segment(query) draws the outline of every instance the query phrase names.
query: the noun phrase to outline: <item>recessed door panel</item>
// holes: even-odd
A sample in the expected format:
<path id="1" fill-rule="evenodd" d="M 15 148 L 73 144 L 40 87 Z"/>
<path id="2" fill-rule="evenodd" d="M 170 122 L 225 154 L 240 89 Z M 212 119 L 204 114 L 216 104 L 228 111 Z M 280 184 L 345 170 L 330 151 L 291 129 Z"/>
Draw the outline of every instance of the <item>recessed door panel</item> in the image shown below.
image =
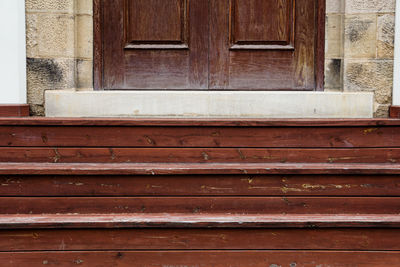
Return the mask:
<path id="1" fill-rule="evenodd" d="M 293 49 L 294 39 L 294 23 L 295 7 L 294 0 L 230 0 L 230 35 L 231 49 Z"/>
<path id="2" fill-rule="evenodd" d="M 188 48 L 188 28 L 189 24 L 188 11 L 188 0 L 130 0 L 126 2 L 125 24 L 126 43 L 125 48 L 147 49 L 152 48 L 160 48 L 171 49 Z"/>

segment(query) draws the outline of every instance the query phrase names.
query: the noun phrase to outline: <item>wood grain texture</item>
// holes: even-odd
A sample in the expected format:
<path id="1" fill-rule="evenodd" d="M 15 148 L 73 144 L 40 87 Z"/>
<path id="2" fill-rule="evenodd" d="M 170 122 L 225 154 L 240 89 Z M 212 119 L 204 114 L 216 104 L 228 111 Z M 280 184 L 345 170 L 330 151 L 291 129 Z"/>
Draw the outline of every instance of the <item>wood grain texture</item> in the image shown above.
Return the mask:
<path id="1" fill-rule="evenodd" d="M 0 162 L 36 162 L 59 163 L 169 163 L 400 163 L 400 148 L 385 148 L 321 149 L 308 149 L 285 148 L 281 149 L 241 148 L 117 148 L 89 148 L 43 147 L 0 147 Z"/>
<path id="2" fill-rule="evenodd" d="M 124 6 L 121 0 L 115 6 L 113 0 L 95 3 L 95 58 L 95 83 L 97 89 L 131 89 L 226 90 L 321 90 L 324 84 L 320 80 L 323 75 L 323 68 L 319 69 L 322 61 L 318 57 L 323 56 L 321 49 L 324 42 L 324 36 L 320 34 L 324 28 L 323 22 L 325 2 L 302 0 L 278 0 L 271 1 L 257 0 L 244 4 L 240 0 L 224 1 L 179 0 L 160 1 L 156 0 L 146 1 L 139 0 L 126 2 Z M 268 18 L 263 14 L 269 14 Z"/>
<path id="3" fill-rule="evenodd" d="M 322 127 L 317 130 L 312 127 L 228 127 L 183 127 L 177 128 L 173 126 L 133 127 L 104 127 L 100 126 L 96 127 L 85 126 L 55 127 L 38 126 L 34 127 L 24 126 L 5 126 L 0 128 L 0 146 L 9 146 L 68 147 L 202 147 L 269 148 L 328 148 L 393 147 L 400 147 L 400 132 L 398 127 Z"/>
<path id="4" fill-rule="evenodd" d="M 102 5 L 101 0 L 93 0 L 93 84 L 94 90 L 103 90 L 103 71 L 104 73 L 103 64 L 103 37 L 102 33 L 103 29 L 103 9 Z"/>
<path id="5" fill-rule="evenodd" d="M 247 49 L 251 48 L 256 49 L 294 49 L 294 44 L 295 8 L 294 1 L 290 0 L 267 1 L 259 0 L 241 1 L 243 0 L 230 0 L 230 35 L 231 49 Z"/>
<path id="6" fill-rule="evenodd" d="M 216 39 L 217 43 L 210 42 L 210 64 L 226 64 L 226 66 L 218 66 L 213 69 L 222 71 L 230 70 L 222 76 L 214 73 L 214 77 L 222 77 L 227 80 L 224 89 L 237 90 L 315 90 L 315 55 L 317 31 L 316 23 L 317 17 L 317 7 L 314 1 L 296 0 L 294 15 L 289 16 L 289 9 L 293 12 L 293 8 L 288 7 L 291 1 L 266 1 L 262 0 L 246 1 L 232 0 L 232 7 L 225 3 L 215 11 L 220 18 L 218 24 L 227 25 L 226 10 L 231 9 L 233 13 L 231 24 L 232 30 L 236 36 L 232 39 L 239 38 L 233 47 L 225 41 Z M 279 36 L 280 29 L 285 28 L 289 31 L 288 27 L 292 16 L 296 17 L 292 32 L 294 36 L 293 47 L 290 47 L 290 38 L 287 42 L 290 50 L 279 50 L 279 45 L 270 50 L 266 47 L 259 47 L 255 41 L 269 37 Z M 222 36 L 226 35 L 226 26 L 214 27 L 215 34 Z M 274 27 L 270 30 L 262 21 L 267 18 L 262 14 L 268 14 L 268 23 L 276 23 L 280 27 Z M 240 43 L 244 45 L 243 50 L 235 49 L 241 47 Z M 217 59 L 218 56 L 227 57 L 227 59 Z M 220 53 L 221 50 L 230 51 L 227 53 Z M 257 23 L 261 24 L 265 27 L 257 27 Z M 277 15 L 282 12 L 287 16 Z M 292 33 L 287 33 L 286 36 L 290 37 Z M 220 89 L 211 86 L 210 89 Z M 267 33 L 269 31 L 275 34 Z"/>
<path id="7" fill-rule="evenodd" d="M 123 30 L 124 22 L 124 16 L 123 18 L 125 0 L 115 0 L 111 1 L 100 1 L 101 7 L 101 38 L 102 42 L 101 46 L 102 50 L 101 52 L 102 58 L 102 88 L 98 89 L 114 89 L 123 88 L 125 85 L 125 79 L 124 56 L 123 45 L 125 42 L 125 38 Z M 108 40 L 109 36 L 112 36 L 112 42 Z M 112 9 L 115 12 L 107 12 Z"/>
<path id="8" fill-rule="evenodd" d="M 166 228 L 170 229 L 175 228 L 181 229 L 218 228 L 248 229 L 253 228 L 280 228 L 291 228 L 295 229 L 304 228 L 308 229 L 325 228 L 362 228 L 367 231 L 373 228 L 391 228 L 398 229 L 400 226 L 400 215 L 394 215 L 376 214 L 352 215 L 348 214 L 344 215 L 338 214 L 317 214 L 301 215 L 295 214 L 287 215 L 271 214 L 261 215 L 253 214 L 249 215 L 239 214 L 168 214 L 167 217 L 165 213 L 159 214 L 152 213 L 142 214 L 124 214 L 78 214 L 72 215 L 50 214 L 38 214 L 0 215 L 0 229 L 8 230 L 23 229 L 103 229 L 138 228 L 142 229 L 149 228 Z"/>
<path id="9" fill-rule="evenodd" d="M 47 265 L 54 265 L 63 267 L 73 265 L 88 266 L 151 267 L 178 266 L 204 266 L 227 267 L 249 267 L 282 266 L 318 266 L 351 266 L 368 267 L 372 266 L 376 267 L 397 266 L 400 264 L 400 252 L 369 252 L 347 251 L 247 251 L 242 251 L 129 251 L 87 252 L 66 252 L 14 253 L 0 253 L 0 261 L 11 267 L 22 267 L 43 266 L 43 262 Z"/>
<path id="10" fill-rule="evenodd" d="M 315 63 L 316 77 L 315 76 L 316 82 L 316 91 L 324 91 L 325 75 L 324 71 L 325 67 L 325 36 L 326 30 L 325 32 L 326 22 L 326 0 L 317 0 L 317 23 L 318 27 L 317 28 L 316 49 L 315 53 L 316 59 Z"/>
<path id="11" fill-rule="evenodd" d="M 280 229 L 275 229 L 54 229 L 43 230 L 38 229 L 26 230 L 0 230 L 0 252 L 37 251 L 76 251 L 99 250 L 192 250 L 245 249 L 252 250 L 269 249 L 273 250 L 277 249 L 332 250 L 358 250 L 367 251 L 400 250 L 398 239 L 400 238 L 400 229 L 383 229 L 375 228 L 369 229 L 345 228 L 333 229 L 329 228 L 317 229 Z"/>
<path id="12" fill-rule="evenodd" d="M 277 174 L 317 174 L 324 175 L 331 174 L 342 175 L 346 174 L 381 175 L 391 175 L 400 174 L 400 164 L 342 164 L 338 163 L 334 164 L 310 163 L 263 163 L 219 163 L 210 164 L 196 163 L 187 164 L 169 163 L 0 163 L 0 174 L 7 175 L 175 175 L 200 174 L 204 175 L 209 174 L 244 174 L 248 175 L 261 174 L 266 174 L 270 175 Z"/>
<path id="13" fill-rule="evenodd" d="M 23 104 L 0 104 L 0 117 L 28 117 L 30 113 L 29 109 L 29 105 Z"/>
<path id="14" fill-rule="evenodd" d="M 396 119 L 400 119 L 400 106 L 391 106 L 390 109 L 390 118 Z"/>
<path id="15" fill-rule="evenodd" d="M 0 252 L 0 262 L 9 266 L 77 265 L 86 266 L 241 266 L 314 266 L 318 263 L 329 266 L 399 266 L 400 190 L 398 179 L 400 174 L 400 120 L 203 120 L 93 119 L 2 119 L 0 121 Z"/>
<path id="16" fill-rule="evenodd" d="M 152 44 L 156 43 L 161 44 L 187 44 L 188 36 L 188 11 L 187 0 L 132 0 L 126 2 L 125 12 L 125 22 L 126 24 L 124 28 L 126 36 L 126 42 L 129 44 L 136 44 L 136 48 L 140 48 L 139 44 Z"/>
<path id="17" fill-rule="evenodd" d="M 43 175 L 36 176 L 26 175 L 2 175 L 0 179 L 0 196 L 34 196 L 38 197 L 51 196 L 63 197 L 74 196 L 186 196 L 379 196 L 383 197 L 400 196 L 399 175 L 181 175 L 155 176 L 124 176 L 102 175 L 93 176 L 87 175 L 67 175 L 63 176 Z"/>
<path id="18" fill-rule="evenodd" d="M 105 23 L 102 31 L 96 33 L 102 36 L 103 55 L 102 53 L 104 69 L 102 77 L 104 81 L 103 89 L 207 89 L 208 63 L 208 1 L 196 0 L 189 1 L 183 0 L 175 0 L 161 1 L 157 0 L 147 1 L 140 0 L 127 2 L 122 0 L 118 3 L 111 0 L 105 0 L 103 4 L 104 19 Z"/>
<path id="19" fill-rule="evenodd" d="M 1 197 L 0 214 L 91 214 L 146 213 L 185 214 L 255 214 L 333 214 L 400 214 L 399 197 L 387 197 L 383 198 L 375 197 L 157 197 L 71 197 L 67 198 L 53 197 Z"/>

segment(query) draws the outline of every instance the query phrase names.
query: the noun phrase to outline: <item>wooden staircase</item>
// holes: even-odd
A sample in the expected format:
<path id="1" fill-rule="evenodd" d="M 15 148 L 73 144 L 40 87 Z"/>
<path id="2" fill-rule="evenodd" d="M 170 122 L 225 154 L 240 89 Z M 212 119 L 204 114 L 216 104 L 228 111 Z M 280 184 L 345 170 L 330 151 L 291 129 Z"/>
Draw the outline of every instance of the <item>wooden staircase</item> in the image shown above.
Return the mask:
<path id="1" fill-rule="evenodd" d="M 59 119 L 0 119 L 0 266 L 7 266 L 175 266 L 249 267 L 282 266 L 400 266 L 400 120 L 233 120 Z"/>

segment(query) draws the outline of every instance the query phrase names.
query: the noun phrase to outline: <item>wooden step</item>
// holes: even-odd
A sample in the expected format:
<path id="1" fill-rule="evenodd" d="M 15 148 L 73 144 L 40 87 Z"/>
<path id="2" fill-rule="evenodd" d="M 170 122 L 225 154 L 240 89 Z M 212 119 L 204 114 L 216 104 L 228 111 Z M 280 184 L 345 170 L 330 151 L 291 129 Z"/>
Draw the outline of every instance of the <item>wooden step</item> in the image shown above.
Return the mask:
<path id="1" fill-rule="evenodd" d="M 50 175 L 43 174 L 37 175 L 16 175 L 2 174 L 0 178 L 0 197 L 101 197 L 170 196 L 234 196 L 238 197 L 255 196 L 334 196 L 385 197 L 400 197 L 400 176 L 376 174 L 371 175 L 359 174 L 344 175 L 340 174 L 279 174 L 271 175 L 265 174 L 261 175 L 245 174 L 233 175 L 229 174 L 185 175 Z"/>
<path id="2" fill-rule="evenodd" d="M 68 198 L 62 197 L 2 197 L 0 206 L 2 214 L 41 214 L 45 213 L 56 214 L 94 214 L 101 213 L 112 214 L 135 213 L 177 213 L 200 214 L 207 213 L 246 214 L 252 215 L 259 214 L 371 214 L 400 214 L 400 198 L 396 197 L 282 197 L 72 197 Z"/>
<path id="3" fill-rule="evenodd" d="M 15 120 L 0 120 L 0 146 L 5 147 L 115 147 L 157 147 L 218 148 L 356 148 L 391 148 L 400 147 L 400 141 L 399 120 L 328 120 L 324 121 L 300 120 L 255 120 L 251 121 L 235 120 L 146 120 L 101 120 L 83 119 L 79 120 L 45 119 Z"/>
<path id="4" fill-rule="evenodd" d="M 342 163 L 329 164 L 327 163 L 211 163 L 207 164 L 201 163 L 0 163 L 0 174 L 17 175 L 45 174 L 52 175 L 163 175 L 186 174 L 288 174 L 363 174 L 367 175 L 372 174 L 400 174 L 400 164 L 392 164 Z"/>
<path id="5" fill-rule="evenodd" d="M 43 163 L 244 163 L 354 163 L 381 163 L 386 164 L 400 163 L 400 148 L 296 148 L 182 148 L 120 148 L 116 147 L 102 148 L 73 147 L 0 147 L 0 162 Z"/>
<path id="6" fill-rule="evenodd" d="M 0 214 L 110 214 L 141 213 L 146 214 L 159 213 L 172 214 L 176 213 L 193 214 L 245 214 L 249 215 L 266 214 L 307 214 L 311 215 L 320 214 L 324 215 L 345 214 L 372 214 L 393 215 L 400 214 L 400 197 L 394 197 L 288 197 L 239 197 L 235 196 L 227 197 L 176 197 L 170 196 L 164 197 L 153 196 L 149 197 L 1 197 L 0 202 Z"/>
<path id="7" fill-rule="evenodd" d="M 248 215 L 234 214 L 200 214 L 164 213 L 146 214 L 140 213 L 138 214 L 46 214 L 34 215 L 30 214 L 6 215 L 0 215 L 0 229 L 59 229 L 104 228 L 157 228 L 161 227 L 166 228 L 337 228 L 339 227 L 344 228 L 348 227 L 355 228 L 375 228 L 377 227 L 396 228 L 400 227 L 400 214 L 385 215 L 381 214 L 352 215 L 346 214 L 333 214 L 329 215 L 311 214 L 282 215 L 278 214 L 265 214 L 261 215 L 257 214 Z"/>
<path id="8" fill-rule="evenodd" d="M 291 250 L 287 251 L 283 250 L 212 250 L 192 251 L 188 250 L 178 251 L 123 251 L 76 251 L 54 252 L 32 252 L 0 253 L 0 261 L 10 267 L 53 266 L 64 267 L 77 266 L 105 266 L 134 267 L 199 266 L 238 267 L 263 267 L 288 266 L 292 267 L 303 266 L 339 266 L 376 267 L 399 266 L 400 251 L 343 251 Z"/>
<path id="9" fill-rule="evenodd" d="M 400 250 L 400 230 L 395 228 L 353 228 L 337 228 L 327 227 L 313 228 L 309 227 L 303 228 L 264 228 L 260 227 L 246 228 L 155 228 L 151 227 L 143 228 L 135 228 L 124 227 L 120 228 L 94 228 L 28 229 L 0 230 L 0 252 L 51 251 L 126 250 L 247 250 L 338 250 L 369 251 Z"/>

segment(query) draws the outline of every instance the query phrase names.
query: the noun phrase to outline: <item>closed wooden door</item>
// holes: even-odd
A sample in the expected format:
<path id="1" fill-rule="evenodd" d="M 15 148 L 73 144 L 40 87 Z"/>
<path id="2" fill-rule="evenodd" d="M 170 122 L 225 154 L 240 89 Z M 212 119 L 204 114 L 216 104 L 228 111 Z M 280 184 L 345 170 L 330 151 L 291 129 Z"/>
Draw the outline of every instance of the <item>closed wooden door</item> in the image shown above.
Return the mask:
<path id="1" fill-rule="evenodd" d="M 319 6 L 318 0 L 96 0 L 97 13 L 95 22 L 96 28 L 96 61 L 95 76 L 97 89 L 119 89 L 144 90 L 151 89 L 208 90 L 311 90 L 320 89 L 318 59 L 321 55 L 321 38 L 318 34 L 323 26 L 318 23 L 318 10 L 324 10 Z"/>

